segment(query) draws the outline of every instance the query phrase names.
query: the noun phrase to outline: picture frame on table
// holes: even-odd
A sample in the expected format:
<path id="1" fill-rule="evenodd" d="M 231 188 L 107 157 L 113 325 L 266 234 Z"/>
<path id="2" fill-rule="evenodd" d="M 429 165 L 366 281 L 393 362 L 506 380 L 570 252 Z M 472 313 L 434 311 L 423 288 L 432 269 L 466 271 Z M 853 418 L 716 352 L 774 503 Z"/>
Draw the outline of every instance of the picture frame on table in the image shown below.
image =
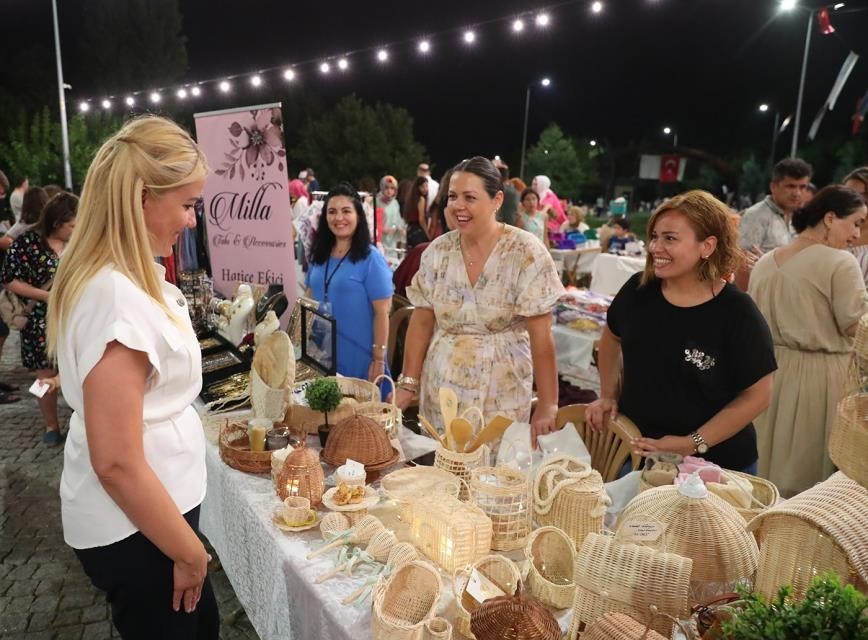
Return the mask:
<path id="1" fill-rule="evenodd" d="M 309 306 L 302 304 L 300 308 L 301 354 L 300 360 L 323 376 L 333 376 L 337 374 L 336 366 L 337 346 L 336 323 L 335 318 Z"/>

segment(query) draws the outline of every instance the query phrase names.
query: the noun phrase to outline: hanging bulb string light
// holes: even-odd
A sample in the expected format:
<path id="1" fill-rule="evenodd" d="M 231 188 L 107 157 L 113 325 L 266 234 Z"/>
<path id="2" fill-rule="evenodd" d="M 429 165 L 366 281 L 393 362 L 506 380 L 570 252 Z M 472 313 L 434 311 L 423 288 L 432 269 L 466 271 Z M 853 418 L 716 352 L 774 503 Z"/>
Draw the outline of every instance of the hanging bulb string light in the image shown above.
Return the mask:
<path id="1" fill-rule="evenodd" d="M 130 109 L 140 102 L 159 104 L 166 95 L 173 95 L 181 102 L 202 96 L 206 86 L 212 86 L 222 94 L 227 94 L 232 90 L 233 82 L 245 78 L 253 89 L 262 89 L 266 84 L 266 77 L 277 72 L 287 83 L 301 78 L 300 68 L 316 68 L 321 76 L 331 75 L 333 68 L 345 73 L 350 69 L 350 57 L 372 56 L 381 66 L 389 62 L 391 51 L 407 45 L 412 45 L 416 53 L 426 57 L 434 51 L 434 40 L 453 36 L 469 48 L 479 45 L 479 29 L 501 23 L 514 35 L 528 31 L 531 24 L 541 31 L 550 28 L 553 23 L 553 13 L 556 9 L 571 5 L 588 5 L 590 0 L 564 0 L 549 6 L 495 18 L 398 41 L 355 49 L 338 54 L 308 59 L 281 65 L 150 89 L 142 89 L 105 96 L 79 99 L 79 112 L 89 112 L 94 104 L 108 110 L 115 104 L 124 104 Z M 599 0 L 594 4 L 603 5 Z"/>

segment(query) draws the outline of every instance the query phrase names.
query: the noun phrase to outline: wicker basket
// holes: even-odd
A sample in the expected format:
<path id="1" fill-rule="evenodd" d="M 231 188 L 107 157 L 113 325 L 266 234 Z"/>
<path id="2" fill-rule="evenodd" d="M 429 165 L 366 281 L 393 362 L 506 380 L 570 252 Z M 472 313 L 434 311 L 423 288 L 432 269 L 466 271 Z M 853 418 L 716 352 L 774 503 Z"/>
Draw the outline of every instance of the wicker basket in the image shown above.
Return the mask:
<path id="1" fill-rule="evenodd" d="M 691 581 L 691 603 L 706 602 L 723 593 L 734 591 L 737 585 L 750 582 L 757 568 L 758 550 L 756 540 L 745 528 L 745 521 L 734 508 L 716 495 L 708 493 L 703 497 L 688 497 L 688 482 L 678 486 L 662 486 L 641 493 L 627 504 L 617 521 L 620 530 L 627 521 L 655 521 L 661 523 L 665 529 L 656 542 L 657 549 L 693 559 L 693 571 Z"/>
<path id="2" fill-rule="evenodd" d="M 533 507 L 536 520 L 540 526 L 555 526 L 564 531 L 573 541 L 577 548 L 581 546 L 586 534 L 602 532 L 606 506 L 611 502 L 605 492 L 600 474 L 583 461 L 564 455 L 551 458 L 541 465 L 534 480 L 533 493 Z"/>
<path id="3" fill-rule="evenodd" d="M 326 463 L 336 467 L 343 465 L 350 458 L 364 465 L 367 472 L 381 470 L 396 463 L 399 455 L 392 445 L 387 434 L 377 422 L 362 415 L 354 414 L 337 423 L 332 427 L 321 456 Z"/>
<path id="4" fill-rule="evenodd" d="M 442 588 L 439 572 L 431 565 L 422 561 L 413 561 L 401 567 L 388 579 L 379 578 L 372 595 L 373 606 L 371 619 L 372 637 L 376 640 L 422 640 L 426 621 L 433 616 Z"/>
<path id="5" fill-rule="evenodd" d="M 402 410 L 397 406 L 396 399 L 396 394 L 392 392 L 392 403 L 382 402 L 379 401 L 379 392 L 376 400 L 368 402 L 362 402 L 355 407 L 355 411 L 357 415 L 363 415 L 372 419 L 379 423 L 386 432 L 390 439 L 398 437 L 398 430 L 403 421 Z M 387 381 L 391 384 L 391 388 L 396 389 L 395 384 L 391 377 L 384 375 L 379 375 L 372 384 L 377 385 L 383 380 Z"/>
<path id="6" fill-rule="evenodd" d="M 560 628 L 552 613 L 541 604 L 519 593 L 513 596 L 499 596 L 488 600 L 478 606 L 471 616 L 470 627 L 473 636 L 478 640 L 560 640 L 562 635 Z"/>
<path id="7" fill-rule="evenodd" d="M 492 528 L 491 521 L 482 510 L 475 506 L 461 501 L 447 494 L 425 497 L 410 502 L 407 514 L 411 541 L 427 556 L 447 572 L 452 573 L 457 569 L 466 566 L 489 552 L 491 546 Z"/>
<path id="8" fill-rule="evenodd" d="M 454 475 L 439 468 L 424 466 L 417 466 L 400 469 L 389 474 L 381 479 L 381 486 L 387 498 L 395 501 L 398 507 L 399 518 L 403 521 L 409 521 L 410 511 L 409 503 L 415 500 L 423 500 L 430 499 L 440 493 L 444 493 L 453 497 L 457 498 L 460 492 L 461 481 Z"/>
<path id="9" fill-rule="evenodd" d="M 573 616 L 568 638 L 575 640 L 583 628 L 610 612 L 621 612 L 636 618 L 643 618 L 653 604 L 661 612 L 677 618 L 689 616 L 688 596 L 691 572 L 695 564 L 688 558 L 634 544 L 623 544 L 608 537 L 592 533 L 587 536 L 577 556 L 574 578 L 576 585 Z M 651 627 L 659 633 L 668 637 L 671 624 L 658 617 L 653 620 Z"/>
<path id="10" fill-rule="evenodd" d="M 491 550 L 508 551 L 523 548 L 530 530 L 529 488 L 527 476 L 519 471 L 504 467 L 480 467 L 472 470 L 469 486 L 472 500 L 492 521 L 492 535 Z"/>
<path id="11" fill-rule="evenodd" d="M 868 595 L 868 545 L 865 540 L 868 529 L 868 489 L 851 479 L 841 472 L 837 472 L 825 481 L 766 511 L 748 523 L 747 527 L 755 532 L 760 542 L 759 564 L 754 589 L 769 598 L 776 594 L 781 585 L 792 584 L 795 598 L 802 598 L 814 576 L 828 569 L 837 573 L 845 584 L 851 584 Z"/>
<path id="12" fill-rule="evenodd" d="M 251 404 L 254 414 L 258 418 L 266 418 L 275 422 L 279 422 L 283 420 L 291 400 L 291 388 L 290 384 L 276 388 L 268 386 L 261 378 L 255 366 L 250 370 L 250 396 Z M 292 374 L 294 378 L 294 361 Z"/>
<path id="13" fill-rule="evenodd" d="M 422 640 L 452 640 L 452 624 L 446 619 L 442 617 L 429 618 L 425 623 L 424 632 L 422 636 Z"/>
<path id="14" fill-rule="evenodd" d="M 275 489 L 278 495 L 282 500 L 291 495 L 309 498 L 312 508 L 321 504 L 324 491 L 324 473 L 317 453 L 305 446 L 301 446 L 289 454 L 274 479 Z"/>
<path id="15" fill-rule="evenodd" d="M 444 470 L 460 478 L 465 483 L 461 486 L 459 498 L 466 501 L 469 497 L 468 490 L 471 472 L 475 468 L 487 465 L 488 449 L 485 445 L 470 453 L 457 452 L 438 445 L 435 451 L 434 467 Z"/>
<path id="16" fill-rule="evenodd" d="M 859 371 L 860 377 L 864 383 L 865 377 L 868 373 L 868 314 L 864 314 L 860 319 L 857 327 L 854 344 L 854 361 L 856 366 Z"/>
<path id="17" fill-rule="evenodd" d="M 559 609 L 567 608 L 572 605 L 575 593 L 575 585 L 573 578 L 576 552 L 573 541 L 561 530 L 555 527 L 547 526 L 534 530 L 528 538 L 524 551 L 529 567 L 526 581 L 528 591 L 546 605 Z"/>
<path id="18" fill-rule="evenodd" d="M 665 614 L 658 613 L 657 607 L 652 606 L 648 623 L 644 624 L 625 614 L 616 612 L 608 613 L 590 626 L 582 636 L 582 640 L 668 640 L 669 635 L 663 636 L 650 628 L 655 617 L 661 616 L 669 619 L 670 625 L 674 624 L 679 627 L 685 639 L 695 638 L 695 634 L 684 624 L 679 620 Z"/>
<path id="19" fill-rule="evenodd" d="M 229 466 L 241 471 L 249 473 L 270 473 L 272 451 L 257 452 L 250 451 L 249 439 L 247 433 L 247 423 L 227 423 L 221 430 L 219 440 L 219 451 L 221 459 Z"/>
<path id="20" fill-rule="evenodd" d="M 356 378 L 339 376 L 330 378 L 336 381 L 344 397 L 354 399 L 357 404 L 344 404 L 328 414 L 329 424 L 335 424 L 345 418 L 353 415 L 358 404 L 378 401 L 380 397 L 379 389 L 371 382 Z M 291 404 L 283 421 L 295 429 L 299 429 L 311 434 L 317 433 L 318 428 L 324 421 L 323 414 L 305 405 L 297 404 Z M 308 383 L 303 383 L 296 387 L 297 391 Z"/>
<path id="21" fill-rule="evenodd" d="M 746 508 L 733 505 L 735 509 L 747 523 L 754 517 L 777 503 L 780 498 L 779 490 L 773 483 L 763 478 L 753 475 L 737 471 L 724 469 L 723 473 L 745 480 L 751 484 L 752 490 L 751 506 Z"/>
<path id="22" fill-rule="evenodd" d="M 864 487 L 868 487 L 868 393 L 861 393 L 846 397 L 839 403 L 837 421 L 830 435 L 829 442 L 829 455 L 835 465 L 849 477 Z M 867 314 L 863 319 L 868 318 Z"/>
<path id="23" fill-rule="evenodd" d="M 466 590 L 467 583 L 472 573 L 476 571 L 493 583 L 508 596 L 514 595 L 520 587 L 521 576 L 516 564 L 504 556 L 496 555 L 487 555 L 478 559 L 470 565 L 456 571 L 453 583 L 455 602 L 457 611 L 454 624 L 457 632 L 469 638 L 475 637 L 470 628 L 471 616 L 475 610 L 481 606 Z"/>

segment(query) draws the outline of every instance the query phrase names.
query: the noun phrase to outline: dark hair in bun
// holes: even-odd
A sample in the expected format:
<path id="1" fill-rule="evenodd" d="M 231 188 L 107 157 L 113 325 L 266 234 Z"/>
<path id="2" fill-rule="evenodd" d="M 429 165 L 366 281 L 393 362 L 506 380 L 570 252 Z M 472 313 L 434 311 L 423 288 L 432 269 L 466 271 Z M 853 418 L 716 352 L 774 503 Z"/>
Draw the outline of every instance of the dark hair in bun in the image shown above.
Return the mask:
<path id="1" fill-rule="evenodd" d="M 828 211 L 834 213 L 836 217 L 841 218 L 847 217 L 865 205 L 864 201 L 859 193 L 852 189 L 841 185 L 830 185 L 820 190 L 808 203 L 805 207 L 797 210 L 793 213 L 792 222 L 793 228 L 799 233 L 820 223 Z"/>

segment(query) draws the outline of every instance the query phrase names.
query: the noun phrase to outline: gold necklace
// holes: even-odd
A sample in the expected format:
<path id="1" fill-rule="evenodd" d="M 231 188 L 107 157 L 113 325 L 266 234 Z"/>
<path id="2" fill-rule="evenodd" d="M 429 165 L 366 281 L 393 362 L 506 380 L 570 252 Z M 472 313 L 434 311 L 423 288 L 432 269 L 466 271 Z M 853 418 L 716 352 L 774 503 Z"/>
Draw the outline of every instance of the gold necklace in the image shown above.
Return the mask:
<path id="1" fill-rule="evenodd" d="M 468 265 L 469 266 L 473 266 L 478 261 L 477 258 L 470 256 L 461 238 L 459 236 L 459 245 L 463 258 Z M 490 255 L 497 243 L 505 228 L 505 224 L 500 222 L 500 229 L 499 229 L 494 243 L 488 251 L 483 253 L 486 259 Z"/>

